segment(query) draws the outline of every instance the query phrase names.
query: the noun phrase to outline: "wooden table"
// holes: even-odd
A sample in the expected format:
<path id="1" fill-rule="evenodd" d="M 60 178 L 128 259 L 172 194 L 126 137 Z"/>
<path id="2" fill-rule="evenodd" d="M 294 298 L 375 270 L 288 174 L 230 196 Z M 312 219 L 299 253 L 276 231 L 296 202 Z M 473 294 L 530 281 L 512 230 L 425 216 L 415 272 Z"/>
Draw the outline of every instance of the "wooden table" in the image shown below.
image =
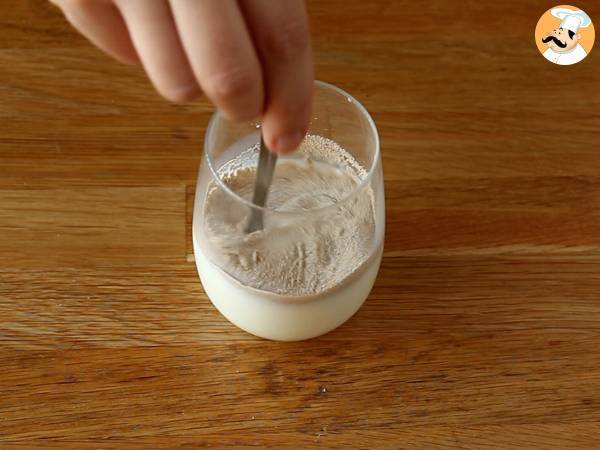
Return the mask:
<path id="1" fill-rule="evenodd" d="M 210 448 L 341 448 L 590 449 L 598 445 L 600 429 L 600 48 L 575 67 L 552 66 L 541 57 L 532 41 L 535 22 L 549 4 L 541 1 L 464 2 L 312 1 L 310 6 L 317 76 L 355 94 L 373 114 L 381 135 L 387 199 L 387 231 L 383 264 L 373 293 L 359 313 L 335 332 L 305 343 L 276 343 L 257 339 L 235 328 L 216 312 L 204 295 L 193 261 L 190 233 L 193 194 L 205 126 L 213 109 L 205 100 L 182 106 L 169 105 L 155 94 L 139 68 L 115 64 L 75 33 L 46 1 L 4 0 L 0 7 L 0 440 L 8 448 L 146 448 L 206 446 Z M 600 6 L 591 0 L 576 3 L 600 21 Z"/>

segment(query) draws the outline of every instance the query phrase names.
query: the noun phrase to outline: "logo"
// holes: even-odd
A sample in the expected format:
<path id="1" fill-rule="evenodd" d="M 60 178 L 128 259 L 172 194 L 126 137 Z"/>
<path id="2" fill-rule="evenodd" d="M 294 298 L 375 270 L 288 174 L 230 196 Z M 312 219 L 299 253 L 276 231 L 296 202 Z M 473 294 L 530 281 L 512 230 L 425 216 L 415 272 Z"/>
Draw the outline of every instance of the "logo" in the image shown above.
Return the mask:
<path id="1" fill-rule="evenodd" d="M 562 5 L 550 9 L 543 14 L 537 24 L 535 32 L 535 39 L 538 49 L 547 60 L 557 65 L 571 65 L 584 60 L 592 49 L 595 38 L 595 30 L 590 17 L 582 10 L 576 7 L 567 5 Z"/>

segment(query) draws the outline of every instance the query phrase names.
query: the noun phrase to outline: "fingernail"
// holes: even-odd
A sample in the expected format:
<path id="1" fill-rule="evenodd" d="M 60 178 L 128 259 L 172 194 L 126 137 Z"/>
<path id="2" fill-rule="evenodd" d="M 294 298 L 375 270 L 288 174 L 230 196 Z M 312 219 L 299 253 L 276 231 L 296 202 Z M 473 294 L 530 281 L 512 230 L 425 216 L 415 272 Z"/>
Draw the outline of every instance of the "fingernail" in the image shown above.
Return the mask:
<path id="1" fill-rule="evenodd" d="M 275 139 L 274 147 L 275 148 L 271 149 L 277 153 L 289 153 L 295 150 L 299 146 L 302 141 L 304 137 L 304 133 L 300 131 L 290 133 L 286 134 Z"/>

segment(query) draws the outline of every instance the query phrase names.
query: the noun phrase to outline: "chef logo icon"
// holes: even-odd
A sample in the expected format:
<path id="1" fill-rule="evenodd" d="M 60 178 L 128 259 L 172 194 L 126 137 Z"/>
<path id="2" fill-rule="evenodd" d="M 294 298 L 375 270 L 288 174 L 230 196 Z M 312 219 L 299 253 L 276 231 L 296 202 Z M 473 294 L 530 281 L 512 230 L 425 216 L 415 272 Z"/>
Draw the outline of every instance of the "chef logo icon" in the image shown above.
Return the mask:
<path id="1" fill-rule="evenodd" d="M 571 65 L 582 61 L 589 53 L 593 47 L 595 36 L 594 26 L 589 16 L 583 11 L 576 7 L 565 5 L 560 5 L 545 12 L 538 22 L 535 33 L 535 39 L 539 50 L 548 61 L 560 65 Z"/>

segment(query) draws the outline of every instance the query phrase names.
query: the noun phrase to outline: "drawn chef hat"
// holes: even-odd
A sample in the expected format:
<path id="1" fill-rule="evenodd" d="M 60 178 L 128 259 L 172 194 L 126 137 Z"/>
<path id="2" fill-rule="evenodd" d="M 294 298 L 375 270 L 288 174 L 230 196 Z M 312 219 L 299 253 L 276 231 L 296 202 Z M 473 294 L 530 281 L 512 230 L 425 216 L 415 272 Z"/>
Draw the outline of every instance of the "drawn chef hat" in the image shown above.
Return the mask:
<path id="1" fill-rule="evenodd" d="M 588 27 L 591 23 L 591 19 L 584 11 L 580 10 L 572 10 L 568 8 L 555 8 L 551 10 L 551 14 L 555 17 L 561 19 L 560 27 L 567 30 L 577 33 L 580 27 L 584 28 Z"/>

